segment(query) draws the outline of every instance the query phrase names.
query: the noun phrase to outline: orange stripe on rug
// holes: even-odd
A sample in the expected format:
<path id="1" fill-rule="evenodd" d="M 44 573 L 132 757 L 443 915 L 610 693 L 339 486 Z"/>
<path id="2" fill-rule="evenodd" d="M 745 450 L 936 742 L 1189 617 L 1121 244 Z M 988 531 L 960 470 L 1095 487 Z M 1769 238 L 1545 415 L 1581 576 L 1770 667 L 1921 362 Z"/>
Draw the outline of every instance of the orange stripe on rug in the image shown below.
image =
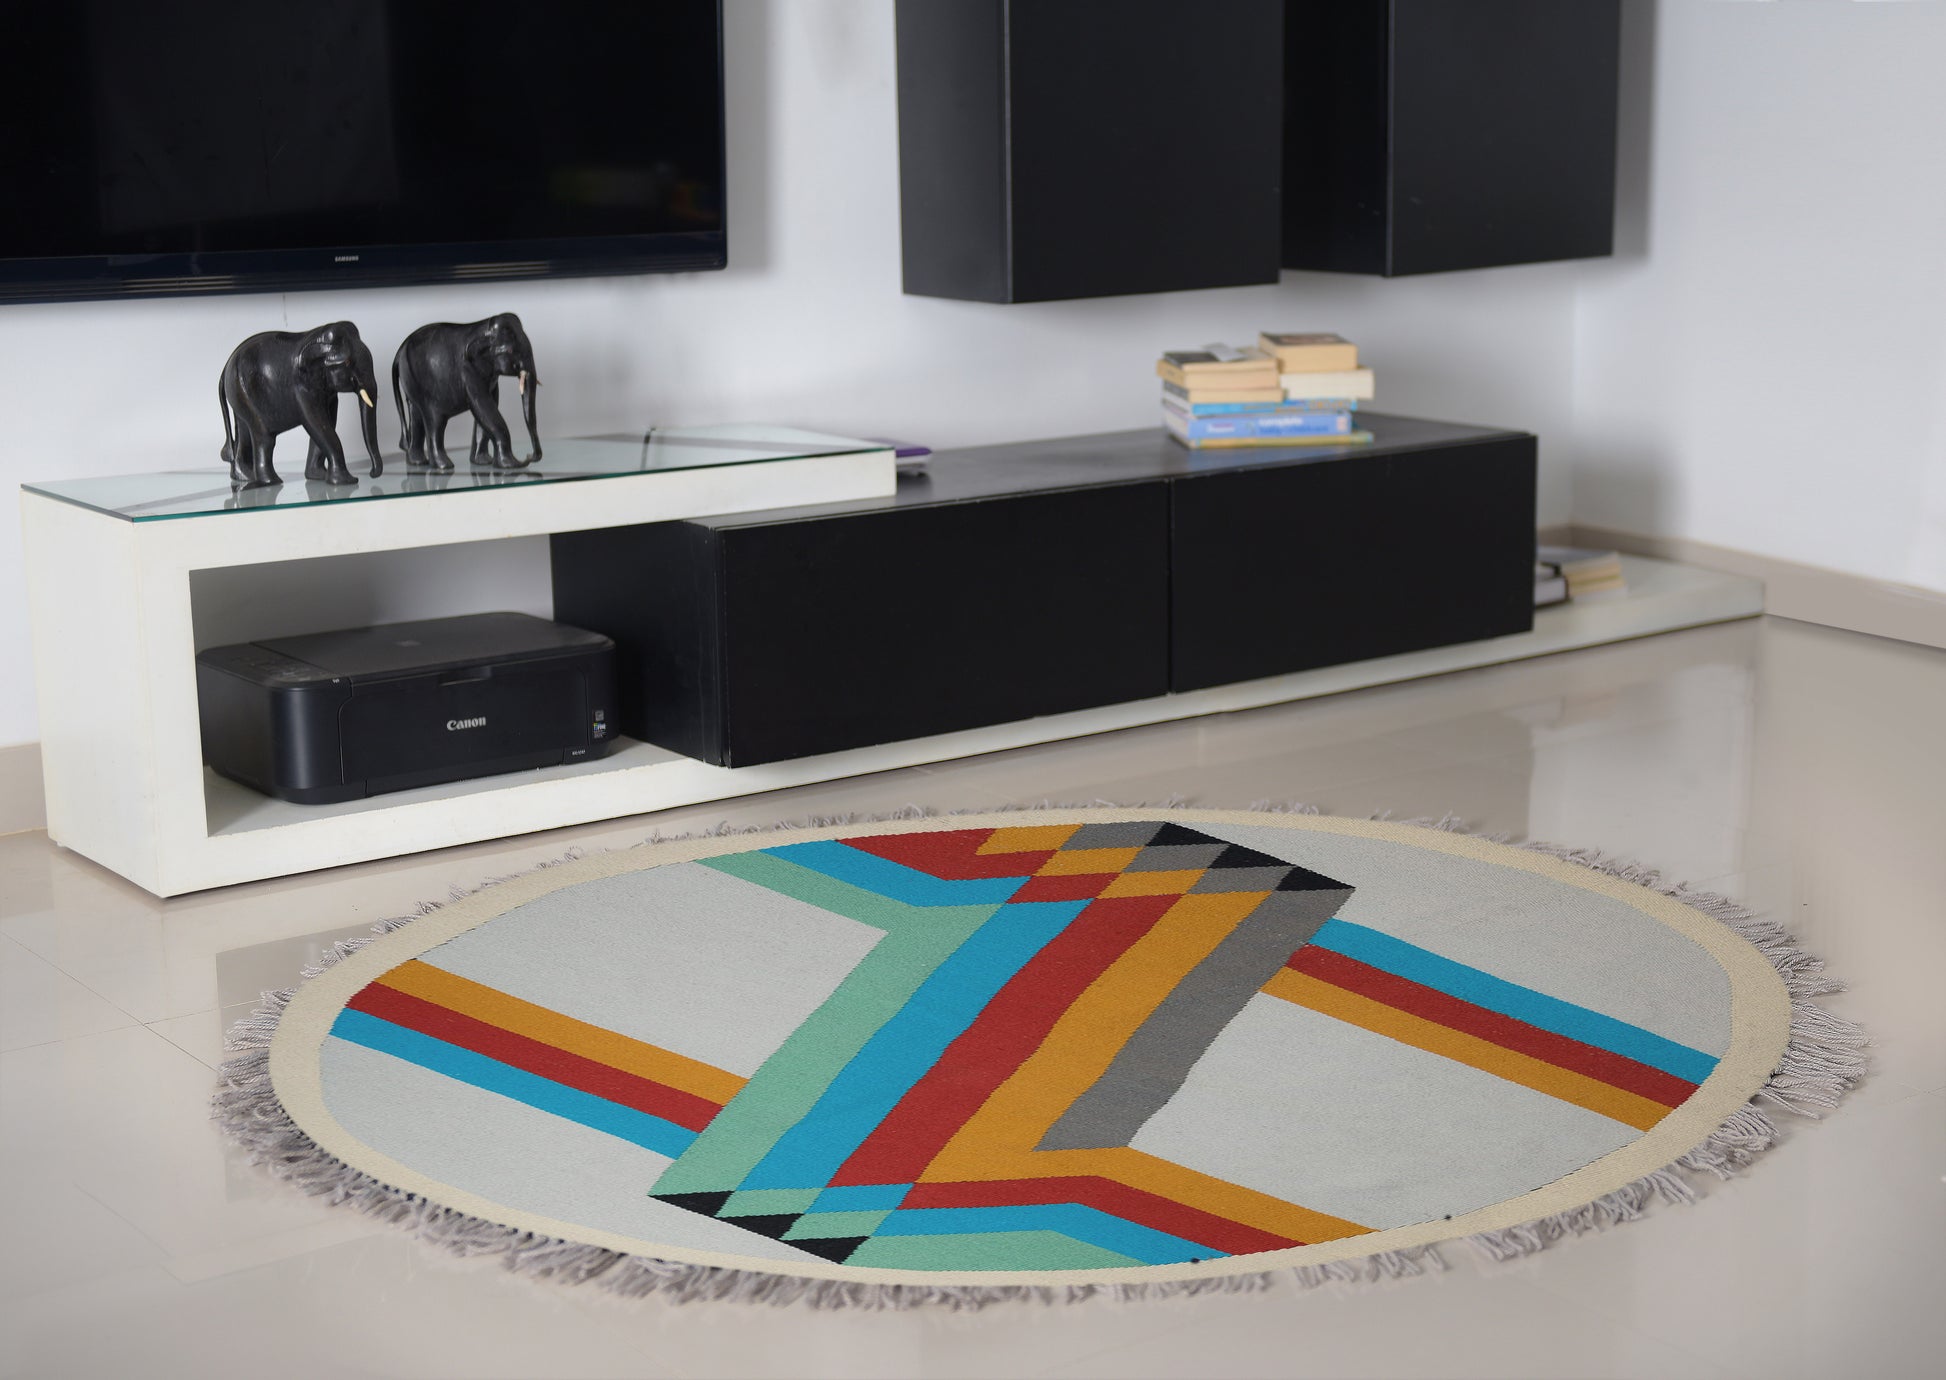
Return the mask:
<path id="1" fill-rule="evenodd" d="M 748 1080 L 733 1073 L 557 1012 L 414 959 L 390 970 L 377 979 L 380 984 L 538 1042 L 722 1105 L 735 1096 Z"/>
<path id="2" fill-rule="evenodd" d="M 973 1113 L 922 1176 L 929 1180 L 1006 1177 L 1040 1177 L 1062 1172 L 1051 1168 L 996 1174 L 984 1172 L 983 1162 L 999 1147 L 1030 1151 L 1071 1104 L 1104 1073 L 1127 1040 L 1189 971 L 1204 959 L 1268 894 L 1255 892 L 1185 896 L 1175 901 L 1157 922 L 1071 1003 L 1033 1054 Z"/>
<path id="3" fill-rule="evenodd" d="M 1652 1129 L 1671 1109 L 1655 1101 L 1412 1014 L 1286 967 L 1260 989 L 1266 994 L 1458 1062 L 1642 1130 Z"/>
<path id="4" fill-rule="evenodd" d="M 1033 1054 L 967 1120 L 918 1177 L 922 1184 L 1097 1175 L 1295 1241 L 1317 1242 L 1366 1233 L 1370 1228 L 1212 1177 L 1128 1147 L 1034 1150 L 1048 1128 L 1102 1073 L 1131 1034 L 1188 973 L 1263 900 L 1267 892 L 1202 894 L 1183 897 L 1068 1007 Z"/>
<path id="5" fill-rule="evenodd" d="M 1057 851 L 1081 826 L 1077 824 L 1004 827 L 993 830 L 989 838 L 974 851 L 981 855 L 1004 855 L 1020 853 Z"/>

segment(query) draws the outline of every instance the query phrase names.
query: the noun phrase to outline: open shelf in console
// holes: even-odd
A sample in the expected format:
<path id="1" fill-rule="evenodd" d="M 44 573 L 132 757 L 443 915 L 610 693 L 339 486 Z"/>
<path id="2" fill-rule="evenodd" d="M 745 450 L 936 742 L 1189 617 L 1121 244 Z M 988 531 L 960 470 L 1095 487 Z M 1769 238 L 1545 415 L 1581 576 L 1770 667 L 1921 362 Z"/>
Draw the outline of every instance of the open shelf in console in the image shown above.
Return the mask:
<path id="1" fill-rule="evenodd" d="M 585 782 L 608 776 L 631 774 L 684 759 L 664 749 L 622 737 L 601 759 L 463 780 L 330 804 L 306 805 L 273 798 L 205 768 L 204 791 L 208 833 L 212 836 L 237 835 L 259 830 L 292 829 L 374 815 L 384 816 L 394 825 L 403 816 L 436 811 L 473 797 L 489 795 L 505 806 L 508 793 L 563 782 Z"/>
<path id="2" fill-rule="evenodd" d="M 782 428 L 711 428 L 653 437 L 548 443 L 550 471 L 509 483 L 473 475 L 445 486 L 406 474 L 333 495 L 303 484 L 232 493 L 220 468 L 187 466 L 119 480 L 80 480 L 23 486 L 21 502 L 49 830 L 55 840 L 161 896 L 660 808 L 665 787 L 698 799 L 727 792 L 690 778 L 706 769 L 637 745 L 590 764 L 363 801 L 342 812 L 236 798 L 227 783 L 211 784 L 202 761 L 195 669 L 196 647 L 264 636 L 269 607 L 224 607 L 251 569 L 292 572 L 301 565 L 350 569 L 375 557 L 407 562 L 472 545 L 511 543 L 533 557 L 550 534 L 792 505 L 859 501 L 896 490 L 895 457 L 886 446 Z M 441 610 L 372 605 L 341 619 L 327 598 L 302 615 L 310 623 L 483 611 L 478 603 Z M 530 596 L 548 613 L 544 582 Z"/>

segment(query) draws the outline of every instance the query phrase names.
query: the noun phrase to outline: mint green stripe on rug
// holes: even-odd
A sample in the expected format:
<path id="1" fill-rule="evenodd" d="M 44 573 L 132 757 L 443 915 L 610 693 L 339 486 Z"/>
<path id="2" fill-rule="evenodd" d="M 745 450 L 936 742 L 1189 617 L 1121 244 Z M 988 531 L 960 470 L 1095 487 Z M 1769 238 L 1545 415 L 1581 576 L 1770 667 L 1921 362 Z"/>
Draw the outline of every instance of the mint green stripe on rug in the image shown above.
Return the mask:
<path id="1" fill-rule="evenodd" d="M 661 1175 L 651 1191 L 656 1194 L 736 1190 L 790 1128 L 799 1122 L 882 1025 L 902 1009 L 935 969 L 1002 907 L 1000 903 L 959 906 L 915 906 L 883 897 L 776 857 L 753 852 L 702 860 L 707 866 L 885 931 L 885 935 L 830 995 L 762 1065 L 686 1151 Z M 822 1186 L 766 1184 L 772 1188 Z"/>
<path id="2" fill-rule="evenodd" d="M 1090 903 L 1077 901 L 1009 903 L 940 963 L 904 1006 L 891 1013 L 827 1087 L 812 1110 L 780 1137 L 743 1182 L 752 1190 L 826 1184 L 862 1142 L 1009 980 Z"/>
<path id="3" fill-rule="evenodd" d="M 700 865 L 865 924 L 890 931 L 909 925 L 921 924 L 944 911 L 976 908 L 990 915 L 1000 902 L 981 902 L 972 907 L 939 907 L 910 905 L 766 852 L 745 852 L 698 860 Z"/>
<path id="4" fill-rule="evenodd" d="M 845 1261 L 848 1266 L 900 1270 L 1007 1271 L 1093 1269 L 1139 1266 L 1145 1262 L 1047 1230 L 1032 1230 L 957 1235 L 875 1236 L 863 1242 Z"/>

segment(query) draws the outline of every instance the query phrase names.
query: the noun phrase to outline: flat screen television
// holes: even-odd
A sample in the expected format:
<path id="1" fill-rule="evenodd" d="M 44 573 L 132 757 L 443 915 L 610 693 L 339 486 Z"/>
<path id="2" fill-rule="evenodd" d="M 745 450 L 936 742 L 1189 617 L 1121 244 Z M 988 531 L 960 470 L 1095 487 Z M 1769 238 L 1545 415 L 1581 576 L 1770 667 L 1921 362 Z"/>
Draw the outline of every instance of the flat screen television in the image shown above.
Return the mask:
<path id="1" fill-rule="evenodd" d="M 0 301 L 169 295 L 722 268 L 725 262 L 721 0 L 334 0 L 319 5 L 266 0 L 0 0 Z"/>

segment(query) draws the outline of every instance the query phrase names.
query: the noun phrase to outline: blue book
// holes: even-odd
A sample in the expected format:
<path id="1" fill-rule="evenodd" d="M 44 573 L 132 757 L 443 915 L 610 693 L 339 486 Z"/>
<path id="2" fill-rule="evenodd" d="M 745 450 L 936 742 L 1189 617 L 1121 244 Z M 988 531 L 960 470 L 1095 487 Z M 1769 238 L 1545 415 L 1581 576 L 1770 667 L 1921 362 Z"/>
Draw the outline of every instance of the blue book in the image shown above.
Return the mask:
<path id="1" fill-rule="evenodd" d="M 1323 412 L 1347 412 L 1355 410 L 1359 404 L 1352 399 L 1327 399 L 1288 401 L 1276 403 L 1190 403 L 1179 390 L 1166 389 L 1163 405 L 1193 417 L 1248 415 L 1300 415 Z"/>
<path id="2" fill-rule="evenodd" d="M 1164 420 L 1170 429 L 1189 441 L 1217 439 L 1265 439 L 1348 435 L 1352 429 L 1352 414 L 1348 411 L 1276 416 L 1238 416 L 1203 418 L 1187 417 L 1172 409 L 1164 408 Z"/>

